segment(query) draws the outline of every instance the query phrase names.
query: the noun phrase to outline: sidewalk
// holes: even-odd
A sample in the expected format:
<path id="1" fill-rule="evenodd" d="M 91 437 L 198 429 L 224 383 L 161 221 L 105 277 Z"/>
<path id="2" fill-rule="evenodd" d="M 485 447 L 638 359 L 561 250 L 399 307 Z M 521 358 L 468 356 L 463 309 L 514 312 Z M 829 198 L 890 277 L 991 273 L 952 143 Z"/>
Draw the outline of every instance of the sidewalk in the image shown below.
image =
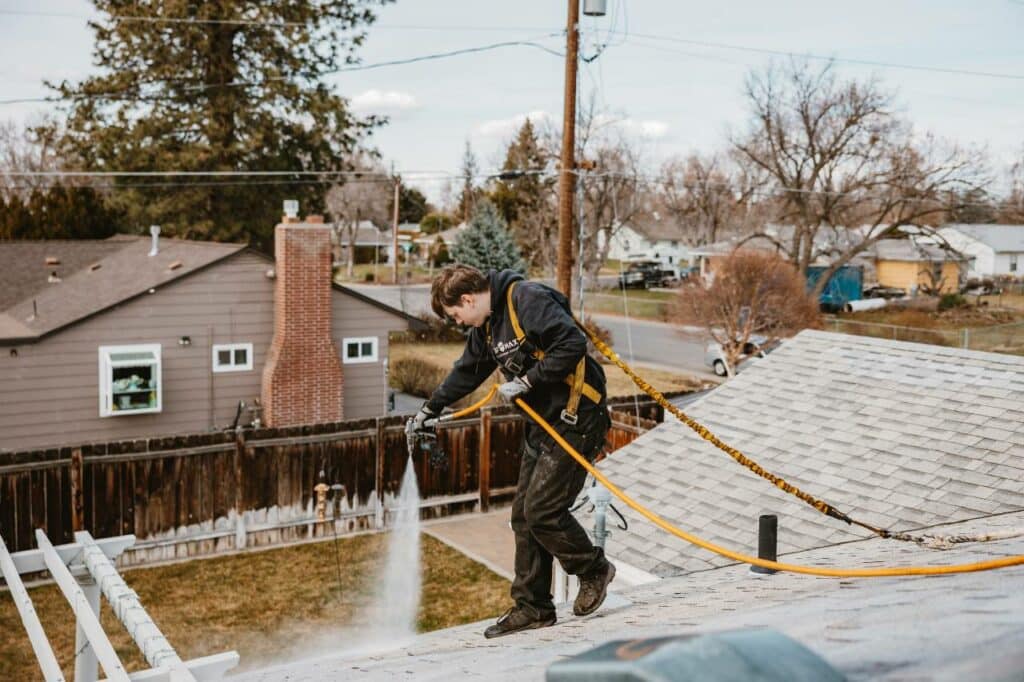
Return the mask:
<path id="1" fill-rule="evenodd" d="M 425 523 L 423 527 L 423 531 L 448 545 L 497 574 L 511 581 L 514 576 L 514 535 L 509 525 L 511 507 L 504 507 L 498 510 L 484 514 L 466 514 L 451 518 Z"/>

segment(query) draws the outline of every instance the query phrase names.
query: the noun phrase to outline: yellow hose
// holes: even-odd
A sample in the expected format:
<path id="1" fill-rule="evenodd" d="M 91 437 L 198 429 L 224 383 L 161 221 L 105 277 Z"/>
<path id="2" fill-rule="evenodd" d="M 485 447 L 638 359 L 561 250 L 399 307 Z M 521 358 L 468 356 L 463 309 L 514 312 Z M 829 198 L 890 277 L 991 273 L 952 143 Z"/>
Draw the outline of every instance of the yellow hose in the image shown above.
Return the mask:
<path id="1" fill-rule="evenodd" d="M 626 504 L 659 527 L 681 539 L 730 559 L 773 570 L 829 577 L 872 577 L 955 574 L 990 570 L 1024 564 L 1024 555 L 967 564 L 940 566 L 919 566 L 859 569 L 820 568 L 765 560 L 733 551 L 706 541 L 673 525 L 634 500 L 612 483 L 582 456 L 545 420 L 524 401 L 518 398 L 514 401 L 532 419 L 538 424 L 569 454 L 612 493 Z M 476 408 L 486 402 L 485 400 L 472 407 Z M 494 394 L 495 386 L 487 396 Z"/>
<path id="2" fill-rule="evenodd" d="M 498 384 L 494 384 L 486 395 L 479 401 L 463 409 L 444 416 L 444 420 L 448 421 L 460 418 L 468 415 L 480 409 L 494 397 L 498 389 Z"/>

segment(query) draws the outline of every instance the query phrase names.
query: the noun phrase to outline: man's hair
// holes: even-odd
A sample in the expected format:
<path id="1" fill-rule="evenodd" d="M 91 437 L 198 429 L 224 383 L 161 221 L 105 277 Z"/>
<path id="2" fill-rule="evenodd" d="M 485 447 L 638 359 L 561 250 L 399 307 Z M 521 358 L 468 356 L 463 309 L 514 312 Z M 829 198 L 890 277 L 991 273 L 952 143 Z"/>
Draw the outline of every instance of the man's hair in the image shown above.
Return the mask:
<path id="1" fill-rule="evenodd" d="M 431 301 L 432 309 L 438 317 L 445 318 L 444 307 L 454 307 L 460 304 L 461 295 L 481 293 L 489 290 L 489 282 L 486 276 L 478 269 L 468 265 L 458 264 L 445 267 L 433 281 L 431 292 Z"/>

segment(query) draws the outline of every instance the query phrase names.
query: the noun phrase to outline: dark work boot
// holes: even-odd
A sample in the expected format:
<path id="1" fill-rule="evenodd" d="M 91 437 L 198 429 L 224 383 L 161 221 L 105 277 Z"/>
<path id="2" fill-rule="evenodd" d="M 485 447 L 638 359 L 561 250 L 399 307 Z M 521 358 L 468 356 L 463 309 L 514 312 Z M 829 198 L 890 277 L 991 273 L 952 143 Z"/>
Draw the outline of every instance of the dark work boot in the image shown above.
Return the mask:
<path id="1" fill-rule="evenodd" d="M 578 616 L 586 616 L 597 610 L 606 598 L 608 585 L 612 582 L 616 572 L 614 565 L 610 562 L 606 562 L 604 567 L 598 569 L 591 573 L 579 576 L 579 591 L 573 606 L 573 613 Z"/>
<path id="2" fill-rule="evenodd" d="M 495 624 L 487 628 L 484 632 L 485 638 L 493 638 L 526 630 L 540 628 L 555 625 L 556 617 L 554 613 L 536 618 L 524 609 L 517 606 L 511 608 L 500 617 Z"/>

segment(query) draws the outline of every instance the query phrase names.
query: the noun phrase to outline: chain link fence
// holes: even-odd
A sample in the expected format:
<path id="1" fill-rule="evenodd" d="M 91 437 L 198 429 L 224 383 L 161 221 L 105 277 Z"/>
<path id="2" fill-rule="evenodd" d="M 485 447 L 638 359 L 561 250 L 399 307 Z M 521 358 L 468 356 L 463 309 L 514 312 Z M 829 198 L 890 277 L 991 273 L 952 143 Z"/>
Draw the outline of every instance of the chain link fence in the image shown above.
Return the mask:
<path id="1" fill-rule="evenodd" d="M 985 351 L 1024 355 L 1024 322 L 1019 322 L 983 327 L 963 328 L 950 330 L 910 327 L 880 323 L 864 322 L 831 317 L 825 319 L 825 329 L 843 333 L 895 340 L 939 345 Z"/>

